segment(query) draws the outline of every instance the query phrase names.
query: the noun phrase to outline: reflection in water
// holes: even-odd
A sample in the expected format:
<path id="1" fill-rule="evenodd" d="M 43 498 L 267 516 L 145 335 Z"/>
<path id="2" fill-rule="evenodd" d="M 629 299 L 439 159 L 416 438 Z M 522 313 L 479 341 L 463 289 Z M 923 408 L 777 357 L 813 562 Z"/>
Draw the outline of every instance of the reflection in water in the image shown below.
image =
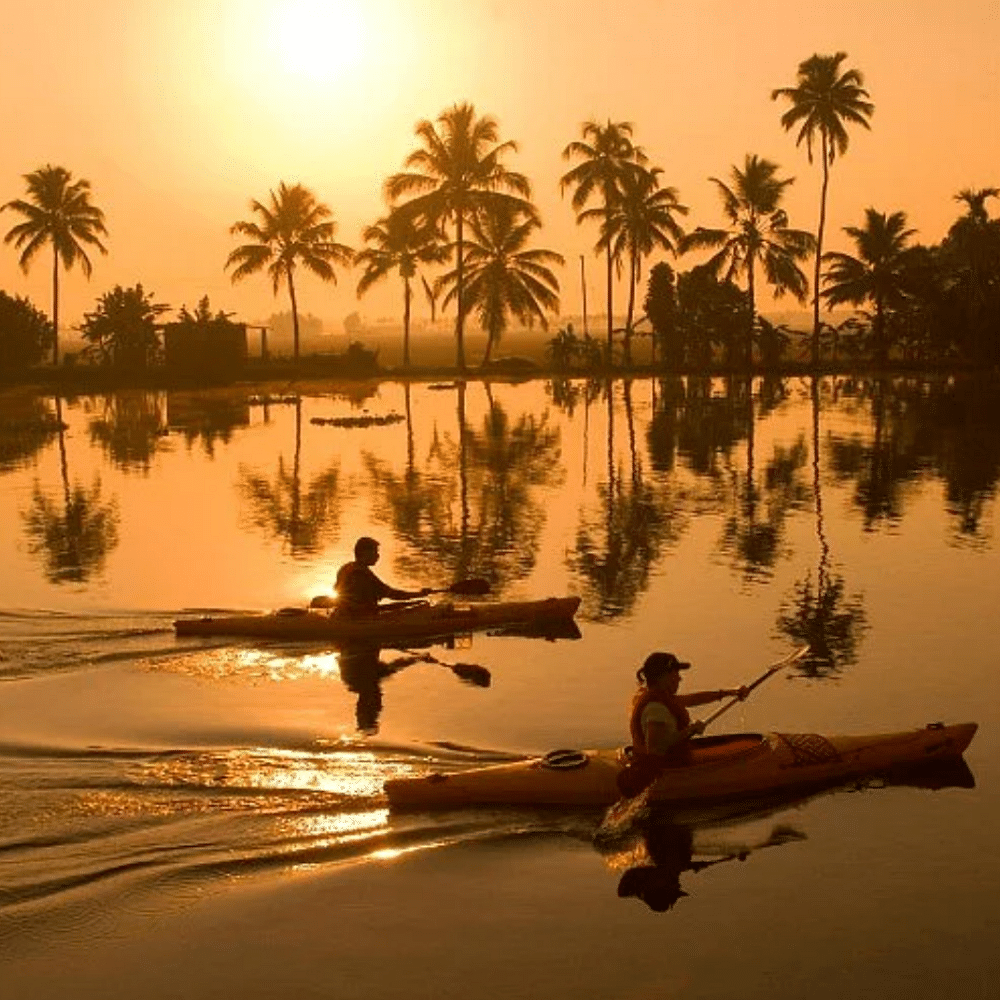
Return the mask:
<path id="1" fill-rule="evenodd" d="M 214 457 L 217 444 L 228 444 L 235 429 L 249 426 L 250 403 L 244 391 L 237 395 L 218 392 L 171 392 L 166 393 L 166 419 L 171 431 L 181 430 L 189 449 L 196 440 L 201 442 L 205 454 L 210 458 Z"/>
<path id="2" fill-rule="evenodd" d="M 783 846 L 806 840 L 806 834 L 788 823 L 769 823 L 766 834 L 761 822 L 792 807 L 802 807 L 808 800 L 833 792 L 904 786 L 932 790 L 975 787 L 975 780 L 964 759 L 939 761 L 893 769 L 849 783 L 744 800 L 729 800 L 686 812 L 653 806 L 623 830 L 601 827 L 595 836 L 595 847 L 603 854 L 610 869 L 623 872 L 616 888 L 620 898 L 638 898 L 656 913 L 668 910 L 689 893 L 682 886 L 681 875 L 695 873 L 723 862 L 748 859 L 752 853 L 766 848 Z"/>
<path id="3" fill-rule="evenodd" d="M 666 818 L 644 825 L 642 837 L 642 849 L 636 852 L 636 860 L 641 858 L 643 862 L 626 869 L 619 882 L 617 891 L 620 898 L 637 897 L 655 912 L 663 912 L 672 908 L 679 899 L 689 894 L 681 888 L 681 875 L 687 872 L 698 872 L 715 865 L 734 860 L 745 861 L 753 851 L 806 839 L 805 834 L 788 825 L 776 825 L 764 840 L 743 842 L 734 852 L 708 860 L 695 860 L 695 832 L 692 827 L 673 824 Z"/>
<path id="4" fill-rule="evenodd" d="M 500 404 L 493 400 L 479 430 L 467 426 L 465 407 L 466 383 L 457 384 L 457 434 L 434 430 L 425 460 L 418 465 L 407 399 L 407 467 L 398 474 L 388 462 L 368 452 L 365 457 L 376 521 L 389 526 L 395 538 L 406 544 L 395 563 L 396 572 L 438 586 L 467 577 L 484 577 L 499 589 L 528 576 L 535 566 L 541 532 L 545 522 L 545 508 L 539 491 L 559 485 L 564 476 L 560 464 L 560 432 L 549 426 L 546 416 L 523 415 L 514 423 Z"/>
<path id="5" fill-rule="evenodd" d="M 830 574 L 830 548 L 826 535 L 822 489 L 820 453 L 820 395 L 818 378 L 814 375 L 810 381 L 812 424 L 812 479 L 815 531 L 819 547 L 819 557 L 815 591 L 810 574 L 796 582 L 791 599 L 784 602 L 779 613 L 778 630 L 798 645 L 809 645 L 809 654 L 796 667 L 799 673 L 811 677 L 829 676 L 856 662 L 857 645 L 867 626 L 862 597 L 856 595 L 846 596 L 843 576 Z"/>
<path id="6" fill-rule="evenodd" d="M 280 455 L 273 476 L 269 477 L 241 466 L 239 488 L 248 507 L 252 524 L 270 536 L 279 539 L 295 559 L 314 554 L 328 538 L 339 530 L 341 497 L 339 462 L 313 477 L 303 493 L 301 478 L 301 399 L 295 396 L 295 433 L 294 454 L 291 470 L 286 467 L 284 455 Z"/>
<path id="7" fill-rule="evenodd" d="M 679 502 L 667 485 L 645 481 L 642 459 L 637 449 L 630 381 L 623 384 L 623 399 L 629 448 L 630 468 L 627 477 L 616 454 L 614 414 L 615 401 L 614 382 L 605 383 L 607 407 L 607 438 L 605 480 L 597 486 L 601 505 L 596 515 L 581 511 L 574 548 L 568 556 L 568 565 L 579 577 L 584 588 L 584 614 L 599 619 L 610 619 L 629 613 L 648 587 L 651 571 L 664 549 L 679 538 L 683 526 Z"/>
<path id="8" fill-rule="evenodd" d="M 118 512 L 116 502 L 103 502 L 100 478 L 95 475 L 89 490 L 80 483 L 70 483 L 70 479 L 60 398 L 56 397 L 56 409 L 62 490 L 61 503 L 42 491 L 37 480 L 34 486 L 31 506 L 23 515 L 31 554 L 42 556 L 47 580 L 55 584 L 84 582 L 102 569 L 107 555 L 118 543 Z"/>
<path id="9" fill-rule="evenodd" d="M 382 708 L 382 682 L 403 669 L 417 663 L 430 663 L 439 665 L 451 670 L 458 679 L 475 686 L 488 687 L 492 681 L 488 669 L 475 664 L 457 664 L 445 663 L 429 653 L 411 653 L 386 661 L 382 660 L 382 648 L 378 646 L 360 645 L 341 649 L 337 655 L 339 674 L 346 688 L 357 695 L 356 718 L 358 732 L 371 736 L 378 732 L 378 721 Z"/>
<path id="10" fill-rule="evenodd" d="M 945 482 L 947 508 L 954 520 L 955 540 L 962 542 L 982 542 L 984 505 L 995 497 L 1000 473 L 1000 397 L 996 379 L 952 377 L 932 381 L 879 379 L 845 383 L 841 389 L 849 404 L 866 405 L 870 414 L 872 437 L 835 435 L 831 439 L 831 467 L 840 481 L 855 483 L 854 506 L 862 513 L 865 530 L 874 530 L 881 524 L 895 525 L 904 518 L 907 495 L 930 471 Z"/>
<path id="11" fill-rule="evenodd" d="M 89 431 L 91 441 L 100 445 L 112 464 L 124 470 L 137 470 L 148 473 L 153 455 L 163 447 L 168 432 L 162 395 L 154 392 L 134 391 L 121 391 L 101 398 L 101 415 L 90 420 Z"/>
<path id="12" fill-rule="evenodd" d="M 54 438 L 60 429 L 56 419 L 44 399 L 35 396 L 10 393 L 4 396 L 0 410 L 0 474 L 12 471 L 29 462 Z"/>

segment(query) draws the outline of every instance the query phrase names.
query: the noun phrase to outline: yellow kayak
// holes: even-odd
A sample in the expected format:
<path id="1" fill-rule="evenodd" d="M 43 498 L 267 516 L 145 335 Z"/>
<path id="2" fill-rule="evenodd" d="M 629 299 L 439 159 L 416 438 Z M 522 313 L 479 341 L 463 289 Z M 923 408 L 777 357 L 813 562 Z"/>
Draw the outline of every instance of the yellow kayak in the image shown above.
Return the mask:
<path id="1" fill-rule="evenodd" d="M 978 729 L 975 723 L 948 725 L 934 723 L 924 728 L 902 732 L 861 736 L 823 736 L 815 734 L 739 734 L 693 739 L 691 763 L 667 768 L 651 787 L 649 801 L 677 804 L 750 795 L 837 782 L 928 761 L 960 758 Z M 542 757 L 446 773 L 442 772 L 387 781 L 384 787 L 392 807 L 413 809 L 446 808 L 476 805 L 608 806 L 622 798 L 615 779 L 628 759 L 622 750 L 557 751 Z"/>
<path id="2" fill-rule="evenodd" d="M 573 634 L 565 625 L 572 622 L 580 604 L 580 598 L 573 596 L 531 601 L 462 603 L 451 601 L 387 607 L 368 617 L 348 617 L 333 610 L 296 608 L 270 613 L 192 617 L 175 620 L 174 625 L 177 636 L 234 636 L 297 640 L 321 640 L 355 642 L 375 642 L 438 637 L 494 629 L 517 629 L 547 635 L 549 625 L 555 630 L 555 638 Z"/>

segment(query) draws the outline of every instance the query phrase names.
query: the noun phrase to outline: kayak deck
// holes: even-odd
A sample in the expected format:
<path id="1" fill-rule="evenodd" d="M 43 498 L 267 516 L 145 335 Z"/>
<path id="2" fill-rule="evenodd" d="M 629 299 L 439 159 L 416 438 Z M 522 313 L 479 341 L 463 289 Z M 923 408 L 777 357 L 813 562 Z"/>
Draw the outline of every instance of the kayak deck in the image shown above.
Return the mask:
<path id="1" fill-rule="evenodd" d="M 976 723 L 949 725 L 933 724 L 923 729 L 878 735 L 825 737 L 815 734 L 740 734 L 692 740 L 692 763 L 667 768 L 651 787 L 649 797 L 651 802 L 682 803 L 743 796 L 854 778 L 924 761 L 960 758 L 976 733 Z M 424 775 L 387 781 L 384 787 L 392 808 L 443 808 L 479 805 L 609 806 L 621 798 L 616 779 L 627 758 L 622 750 L 588 750 L 575 752 L 577 766 L 554 766 L 544 757 L 453 772 Z"/>
<path id="2" fill-rule="evenodd" d="M 224 636 L 287 639 L 319 639 L 352 641 L 372 641 L 460 634 L 494 628 L 539 628 L 547 623 L 571 622 L 580 604 L 580 597 L 554 597 L 538 601 L 466 603 L 445 602 L 397 608 L 390 606 L 369 617 L 348 617 L 334 611 L 298 608 L 267 614 L 207 616 L 177 619 L 173 625 L 178 636 Z"/>

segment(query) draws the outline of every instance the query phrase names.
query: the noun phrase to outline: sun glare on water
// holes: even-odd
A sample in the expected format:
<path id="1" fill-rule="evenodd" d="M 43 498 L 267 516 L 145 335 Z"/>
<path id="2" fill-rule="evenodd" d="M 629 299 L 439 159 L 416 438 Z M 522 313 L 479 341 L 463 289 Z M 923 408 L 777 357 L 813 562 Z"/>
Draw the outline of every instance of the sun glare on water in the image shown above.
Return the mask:
<path id="1" fill-rule="evenodd" d="M 287 75 L 321 83 L 332 83 L 349 77 L 363 66 L 369 41 L 369 27 L 362 12 L 364 4 L 347 0 L 288 0 L 273 6 L 268 33 L 278 64 Z"/>

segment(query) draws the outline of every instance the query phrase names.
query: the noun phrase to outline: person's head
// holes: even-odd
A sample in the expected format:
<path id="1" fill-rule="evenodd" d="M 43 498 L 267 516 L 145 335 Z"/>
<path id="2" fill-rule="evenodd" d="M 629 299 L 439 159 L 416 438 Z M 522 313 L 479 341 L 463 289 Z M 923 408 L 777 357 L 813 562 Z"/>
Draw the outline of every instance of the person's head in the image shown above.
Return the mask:
<path id="1" fill-rule="evenodd" d="M 682 671 L 690 668 L 690 663 L 681 661 L 672 653 L 658 651 L 650 654 L 637 672 L 637 679 L 651 689 L 655 687 L 675 690 L 679 684 Z"/>
<path id="2" fill-rule="evenodd" d="M 651 909 L 656 912 L 665 912 L 672 908 L 679 899 L 688 895 L 680 886 L 680 872 L 674 869 L 651 866 L 641 866 L 627 870 L 620 879 L 617 891 L 619 898 L 635 897 L 641 900 Z"/>
<path id="3" fill-rule="evenodd" d="M 356 561 L 369 566 L 373 565 L 378 561 L 379 555 L 379 542 L 373 538 L 367 536 L 363 536 L 356 541 L 354 548 L 355 557 Z"/>

